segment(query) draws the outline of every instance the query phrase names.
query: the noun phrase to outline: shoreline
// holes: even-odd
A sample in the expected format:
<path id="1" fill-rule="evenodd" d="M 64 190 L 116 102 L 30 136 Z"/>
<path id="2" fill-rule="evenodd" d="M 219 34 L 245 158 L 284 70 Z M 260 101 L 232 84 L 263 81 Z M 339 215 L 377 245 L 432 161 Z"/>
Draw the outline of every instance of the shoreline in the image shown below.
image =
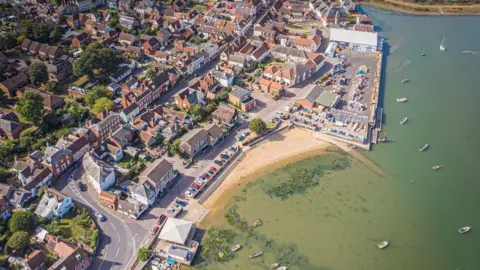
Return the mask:
<path id="1" fill-rule="evenodd" d="M 207 215 L 201 222 L 202 225 L 209 224 L 209 220 L 217 217 L 220 212 L 224 210 L 231 198 L 232 193 L 240 186 L 254 180 L 256 175 L 260 175 L 282 167 L 288 164 L 302 160 L 311 157 L 325 154 L 328 147 L 334 146 L 327 142 L 319 140 L 312 136 L 311 131 L 296 128 L 272 136 L 267 139 L 254 148 L 247 150 L 246 155 L 234 170 L 228 175 L 224 181 L 218 188 L 202 205 L 210 210 Z"/>
<path id="2" fill-rule="evenodd" d="M 476 5 L 423 5 L 409 3 L 405 3 L 392 0 L 387 0 L 383 2 L 375 2 L 371 0 L 366 0 L 368 1 L 358 3 L 358 6 L 371 6 L 375 8 L 383 9 L 389 11 L 399 13 L 404 15 L 425 16 L 480 16 L 480 5 L 476 4 Z M 437 10 L 435 11 L 417 11 L 413 9 L 425 8 L 430 10 Z M 458 9 L 472 9 L 475 11 L 463 12 Z M 455 9 L 459 10 L 452 12 L 451 10 L 456 10 Z"/>

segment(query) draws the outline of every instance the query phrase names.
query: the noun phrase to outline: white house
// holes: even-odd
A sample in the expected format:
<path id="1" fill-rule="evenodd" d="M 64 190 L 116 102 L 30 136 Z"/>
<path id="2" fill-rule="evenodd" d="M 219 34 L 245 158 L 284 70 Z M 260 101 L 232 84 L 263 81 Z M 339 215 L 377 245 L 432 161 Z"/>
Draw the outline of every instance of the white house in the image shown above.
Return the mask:
<path id="1" fill-rule="evenodd" d="M 137 186 L 133 188 L 132 193 L 132 197 L 142 203 L 148 205 L 152 205 L 157 197 L 166 187 L 168 183 L 176 177 L 177 173 L 175 172 L 171 163 L 164 159 L 156 159 L 153 163 L 149 164 L 143 173 L 139 177 L 140 182 Z"/>
<path id="2" fill-rule="evenodd" d="M 93 186 L 98 193 L 107 190 L 115 184 L 115 171 L 113 167 L 102 161 L 94 158 L 88 154 L 83 157 L 83 165 L 85 172 L 85 177 L 88 182 Z"/>
<path id="3" fill-rule="evenodd" d="M 225 72 L 220 71 L 218 70 L 214 70 L 213 72 L 212 70 L 212 75 L 219 83 L 221 85 L 224 87 L 229 87 L 233 85 L 233 82 L 234 76 Z"/>
<path id="4" fill-rule="evenodd" d="M 73 208 L 73 201 L 71 198 L 51 189 L 47 189 L 39 202 L 35 211 L 35 215 L 49 219 L 53 217 L 53 216 L 61 218 Z"/>
<path id="5" fill-rule="evenodd" d="M 122 67 L 116 71 L 109 77 L 112 82 L 114 83 L 118 83 L 127 77 L 131 75 L 132 70 L 128 67 L 126 66 L 124 66 Z"/>
<path id="6" fill-rule="evenodd" d="M 218 53 L 219 51 L 219 47 L 217 44 L 209 43 L 204 43 L 199 45 L 200 49 L 204 51 L 208 54 L 208 57 L 206 57 L 205 62 L 211 61 Z"/>

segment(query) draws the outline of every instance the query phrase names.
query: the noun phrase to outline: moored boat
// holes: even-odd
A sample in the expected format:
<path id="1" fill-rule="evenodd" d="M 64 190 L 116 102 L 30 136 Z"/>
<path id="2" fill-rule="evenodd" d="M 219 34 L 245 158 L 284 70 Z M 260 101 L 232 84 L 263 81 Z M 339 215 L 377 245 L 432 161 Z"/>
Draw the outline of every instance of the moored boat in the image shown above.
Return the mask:
<path id="1" fill-rule="evenodd" d="M 409 82 L 409 79 L 406 78 L 402 80 L 402 83 L 406 83 Z"/>
<path id="2" fill-rule="evenodd" d="M 249 258 L 255 258 L 260 256 L 264 253 L 262 252 L 256 252 L 258 253 L 254 253 L 250 255 L 249 254 Z"/>
<path id="3" fill-rule="evenodd" d="M 238 244 L 234 246 L 231 248 L 232 253 L 233 252 L 235 252 L 239 250 L 239 248 L 240 250 L 242 246 Z"/>
<path id="4" fill-rule="evenodd" d="M 402 125 L 406 123 L 409 119 L 410 118 L 406 117 L 404 118 L 400 121 L 400 125 L 401 123 Z"/>
<path id="5" fill-rule="evenodd" d="M 258 219 L 256 220 L 252 223 L 253 228 L 254 227 L 256 227 L 262 225 L 262 223 L 260 219 Z"/>
<path id="6" fill-rule="evenodd" d="M 459 232 L 459 233 L 463 234 L 470 231 L 472 228 L 471 226 L 466 226 L 464 227 L 463 227 L 458 230 Z"/>
<path id="7" fill-rule="evenodd" d="M 284 266 L 276 268 L 278 270 L 287 270 L 288 266 Z"/>
<path id="8" fill-rule="evenodd" d="M 419 148 L 420 153 L 421 152 L 426 150 L 429 146 L 428 144 L 425 144 Z"/>
<path id="9" fill-rule="evenodd" d="M 388 246 L 390 242 L 388 241 L 383 241 L 379 243 L 378 242 L 377 246 L 379 249 L 383 249 L 387 247 Z"/>
<path id="10" fill-rule="evenodd" d="M 403 103 L 407 101 L 408 99 L 405 97 L 400 97 L 402 98 L 397 98 L 397 102 L 399 103 Z"/>
<path id="11" fill-rule="evenodd" d="M 434 170 L 438 170 L 444 166 L 442 165 L 436 165 L 431 168 Z"/>
<path id="12" fill-rule="evenodd" d="M 387 139 L 385 131 L 379 140 L 379 142 L 387 142 Z"/>
<path id="13" fill-rule="evenodd" d="M 273 269 L 277 268 L 279 265 L 279 263 L 274 263 L 270 265 L 270 268 Z"/>

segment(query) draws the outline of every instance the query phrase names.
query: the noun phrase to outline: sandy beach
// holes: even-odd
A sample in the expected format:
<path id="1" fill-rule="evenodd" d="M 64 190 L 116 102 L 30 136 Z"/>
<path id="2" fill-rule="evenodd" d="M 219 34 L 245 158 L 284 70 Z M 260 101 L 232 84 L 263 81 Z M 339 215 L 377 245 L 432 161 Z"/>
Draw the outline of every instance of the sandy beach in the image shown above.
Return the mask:
<path id="1" fill-rule="evenodd" d="M 206 207 L 210 210 L 208 217 L 215 217 L 218 212 L 224 208 L 229 198 L 229 194 L 239 185 L 254 178 L 253 176 L 281 167 L 291 162 L 324 153 L 326 148 L 333 145 L 320 140 L 312 136 L 311 131 L 296 128 L 270 137 L 265 141 L 261 143 L 254 148 L 247 151 L 245 156 L 241 162 L 230 174 L 218 188 L 203 204 Z"/>

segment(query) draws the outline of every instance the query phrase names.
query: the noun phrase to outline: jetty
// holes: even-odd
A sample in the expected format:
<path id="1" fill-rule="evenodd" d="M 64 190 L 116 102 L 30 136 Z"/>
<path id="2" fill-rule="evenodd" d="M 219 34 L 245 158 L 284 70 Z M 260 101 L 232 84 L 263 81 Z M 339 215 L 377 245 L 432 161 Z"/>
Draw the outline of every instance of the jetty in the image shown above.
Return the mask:
<path id="1" fill-rule="evenodd" d="M 375 118 L 375 124 L 371 132 L 371 143 L 376 144 L 378 143 L 378 133 L 382 131 L 383 119 L 383 108 L 377 108 Z"/>

